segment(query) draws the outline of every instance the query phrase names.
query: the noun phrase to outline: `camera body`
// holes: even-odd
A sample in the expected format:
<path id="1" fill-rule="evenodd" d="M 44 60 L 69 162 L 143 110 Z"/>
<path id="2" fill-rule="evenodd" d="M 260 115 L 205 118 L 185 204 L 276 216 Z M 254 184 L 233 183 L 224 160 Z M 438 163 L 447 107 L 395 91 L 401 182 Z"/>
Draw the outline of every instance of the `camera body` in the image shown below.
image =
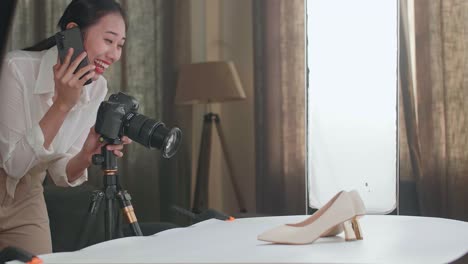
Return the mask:
<path id="1" fill-rule="evenodd" d="M 169 158 L 175 154 L 180 144 L 181 138 L 181 133 L 180 129 L 176 127 L 169 130 L 163 123 L 147 117 L 138 113 L 139 102 L 133 97 L 120 92 L 111 95 L 107 101 L 103 101 L 99 107 L 96 120 L 95 127 L 96 132 L 101 135 L 102 140 L 110 144 L 122 144 L 121 137 L 126 136 L 148 148 L 157 148 L 163 150 L 163 157 Z"/>
<path id="2" fill-rule="evenodd" d="M 125 131 L 124 130 L 125 126 L 129 126 L 124 121 L 128 119 L 127 114 L 136 114 L 139 107 L 138 101 L 134 98 L 123 93 L 119 92 L 118 94 L 113 94 L 110 96 L 108 101 L 103 101 L 99 107 L 95 125 L 95 131 L 103 137 L 105 141 L 111 144 L 121 144 L 121 137 L 125 135 Z"/>

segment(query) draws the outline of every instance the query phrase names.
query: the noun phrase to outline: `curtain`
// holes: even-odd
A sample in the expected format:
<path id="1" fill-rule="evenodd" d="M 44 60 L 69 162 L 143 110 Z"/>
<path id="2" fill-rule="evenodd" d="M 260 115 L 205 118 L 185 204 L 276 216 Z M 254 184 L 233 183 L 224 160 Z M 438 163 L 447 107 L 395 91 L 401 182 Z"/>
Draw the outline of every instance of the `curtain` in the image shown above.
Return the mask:
<path id="1" fill-rule="evenodd" d="M 122 91 L 135 97 L 140 103 L 139 113 L 165 123 L 167 127 L 178 126 L 183 122 L 190 122 L 189 114 L 175 108 L 173 98 L 175 93 L 177 68 L 178 64 L 187 62 L 190 58 L 189 47 L 184 38 L 191 32 L 179 26 L 189 20 L 187 6 L 183 1 L 159 0 L 142 0 L 136 1 L 120 0 L 121 5 L 127 12 L 129 23 L 125 47 L 120 61 L 109 68 L 105 75 L 109 86 L 109 94 Z M 135 211 L 139 221 L 177 221 L 177 217 L 170 208 L 175 204 L 188 208 L 190 193 L 190 158 L 189 154 L 190 139 L 184 139 L 184 143 L 177 154 L 171 159 L 162 159 L 160 151 L 147 149 L 135 142 L 126 147 L 123 158 L 119 160 L 119 179 L 122 187 L 130 193 Z M 54 34 L 58 31 L 56 24 L 70 0 L 19 0 L 17 6 L 15 16 L 10 34 L 7 50 L 24 48 Z M 99 189 L 102 187 L 102 172 L 99 166 L 90 166 L 88 183 Z M 181 127 L 183 131 L 187 127 Z"/>
<path id="2" fill-rule="evenodd" d="M 305 175 L 305 159 L 306 155 L 305 128 L 305 77 L 305 2 L 301 0 L 282 1 L 278 0 L 259 0 L 253 2 L 254 32 L 255 135 L 256 147 L 256 206 L 259 213 L 278 215 L 283 214 L 306 214 Z"/>
<path id="3" fill-rule="evenodd" d="M 420 215 L 420 211 L 415 184 L 416 175 L 420 175 L 420 167 L 419 138 L 416 137 L 416 114 L 414 85 L 415 83 L 414 72 L 414 45 L 411 45 L 412 42 L 410 36 L 414 36 L 414 25 L 411 15 L 413 8 L 409 8 L 409 1 L 401 0 L 400 9 L 400 31 L 399 46 L 400 50 L 399 55 L 399 115 L 399 172 L 400 182 L 399 189 L 398 212 L 402 214 Z M 410 186 L 413 188 L 405 188 L 405 186 Z"/>
<path id="4" fill-rule="evenodd" d="M 468 10 L 468 1 L 436 1 L 414 0 L 414 49 L 411 49 L 411 31 L 407 30 L 404 36 L 407 40 L 403 44 L 406 59 L 401 63 L 405 65 L 406 72 L 402 72 L 402 96 L 404 100 L 404 115 L 408 146 L 407 152 L 410 157 L 412 170 L 417 187 L 421 214 L 425 216 L 433 216 L 450 218 L 468 221 L 468 193 L 466 189 L 468 185 L 468 118 L 467 89 L 468 85 L 467 70 L 468 54 L 464 51 L 467 49 L 468 25 L 465 15 Z"/>

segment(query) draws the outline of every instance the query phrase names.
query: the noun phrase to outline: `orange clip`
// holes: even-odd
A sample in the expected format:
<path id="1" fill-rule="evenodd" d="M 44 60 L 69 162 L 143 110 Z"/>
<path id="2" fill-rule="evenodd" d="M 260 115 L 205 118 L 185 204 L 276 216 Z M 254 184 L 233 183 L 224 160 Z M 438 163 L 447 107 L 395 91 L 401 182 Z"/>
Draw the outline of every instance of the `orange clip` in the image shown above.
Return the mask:
<path id="1" fill-rule="evenodd" d="M 26 263 L 29 264 L 43 264 L 43 263 L 42 259 L 41 259 L 37 257 L 33 257 L 29 262 Z"/>
<path id="2" fill-rule="evenodd" d="M 231 222 L 235 220 L 235 218 L 231 216 L 229 216 L 229 218 L 224 221 L 228 221 Z"/>

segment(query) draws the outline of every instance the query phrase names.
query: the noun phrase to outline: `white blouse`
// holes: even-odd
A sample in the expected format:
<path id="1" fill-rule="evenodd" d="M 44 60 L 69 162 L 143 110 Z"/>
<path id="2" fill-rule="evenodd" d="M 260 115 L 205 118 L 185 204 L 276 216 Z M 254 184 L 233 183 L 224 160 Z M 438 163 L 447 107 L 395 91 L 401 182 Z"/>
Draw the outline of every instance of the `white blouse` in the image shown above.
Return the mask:
<path id="1" fill-rule="evenodd" d="M 39 122 L 51 106 L 55 88 L 52 67 L 57 63 L 57 47 L 52 47 L 51 49 L 39 52 L 15 51 L 11 52 L 6 55 L 2 66 L 0 78 L 0 174 L 7 177 L 6 186 L 7 194 L 13 198 L 16 187 L 21 178 L 28 174 L 33 178 L 43 181 L 48 171 L 55 184 L 61 186 L 77 186 L 87 180 L 87 171 L 73 182 L 69 182 L 66 175 L 66 166 L 69 160 L 80 151 L 89 132 L 90 127 L 94 126 L 98 107 L 107 94 L 107 82 L 101 75 L 97 80 L 84 87 L 79 103 L 70 111 L 56 136 L 48 149 L 43 148 L 44 136 L 40 127 Z"/>

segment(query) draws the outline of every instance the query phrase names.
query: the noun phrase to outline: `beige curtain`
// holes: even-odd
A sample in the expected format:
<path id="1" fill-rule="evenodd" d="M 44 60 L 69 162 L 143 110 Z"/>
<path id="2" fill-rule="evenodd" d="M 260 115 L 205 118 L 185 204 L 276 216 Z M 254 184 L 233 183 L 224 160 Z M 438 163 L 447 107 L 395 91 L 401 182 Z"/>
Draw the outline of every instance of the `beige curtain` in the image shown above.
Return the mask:
<path id="1" fill-rule="evenodd" d="M 276 215 L 285 214 L 302 214 L 306 213 L 305 178 L 305 155 L 306 151 L 305 134 L 305 27 L 305 0 L 258 0 L 254 2 L 254 30 L 255 104 L 256 177 L 257 177 L 256 187 L 257 212 Z"/>
<path id="2" fill-rule="evenodd" d="M 168 127 L 179 126 L 185 133 L 186 127 L 180 126 L 190 121 L 189 114 L 181 112 L 174 107 L 174 100 L 177 64 L 186 63 L 190 58 L 189 47 L 184 38 L 189 35 L 189 31 L 180 25 L 188 21 L 187 6 L 183 1 L 161 0 L 122 0 L 119 1 L 127 12 L 129 23 L 125 48 L 121 60 L 110 68 L 106 75 L 109 86 L 109 94 L 122 91 L 134 96 L 140 103 L 139 113 L 165 123 Z M 190 139 L 184 138 L 184 143 L 176 156 L 169 160 L 163 159 L 159 150 L 148 150 L 136 142 L 126 148 L 124 158 L 119 160 L 120 183 L 131 195 L 139 222 L 163 220 L 168 221 L 176 221 L 176 216 L 170 208 L 174 204 L 189 208 L 190 184 L 190 158 L 189 154 Z M 19 0 L 7 48 L 9 50 L 25 48 L 57 32 L 56 24 L 70 0 Z M 93 166 L 89 169 L 90 179 L 87 184 L 94 185 L 97 189 L 102 187 L 102 172 L 99 166 Z"/>
<path id="3" fill-rule="evenodd" d="M 401 62 L 406 65 L 406 72 L 402 71 L 402 95 L 404 103 L 404 115 L 408 146 L 407 151 L 410 157 L 412 170 L 417 186 L 421 215 L 444 217 L 468 221 L 468 151 L 468 118 L 467 90 L 468 86 L 467 70 L 468 54 L 464 51 L 468 48 L 466 40 L 468 36 L 468 23 L 466 19 L 468 8 L 468 2 L 452 0 L 436 1 L 414 0 L 414 33 L 409 30 L 405 30 L 405 41 L 402 49 L 406 54 L 406 60 Z M 411 49 L 410 34 L 414 34 L 414 49 Z M 413 75 L 411 69 L 411 65 L 415 66 Z M 411 14 L 406 21 L 411 21 Z"/>

